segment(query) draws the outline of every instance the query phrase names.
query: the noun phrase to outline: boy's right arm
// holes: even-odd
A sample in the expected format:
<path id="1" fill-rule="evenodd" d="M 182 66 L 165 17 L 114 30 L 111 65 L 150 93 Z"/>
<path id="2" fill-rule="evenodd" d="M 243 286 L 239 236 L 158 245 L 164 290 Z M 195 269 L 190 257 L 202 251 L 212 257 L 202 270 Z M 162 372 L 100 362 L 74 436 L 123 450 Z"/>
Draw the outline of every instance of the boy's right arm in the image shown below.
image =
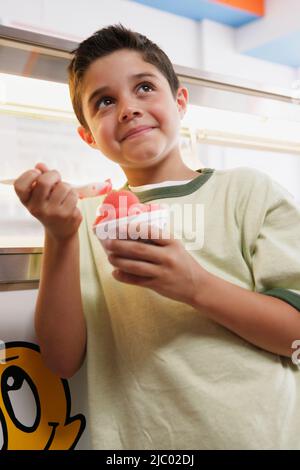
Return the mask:
<path id="1" fill-rule="evenodd" d="M 80 367 L 84 359 L 86 344 L 86 326 L 83 311 L 80 286 L 79 261 L 79 243 L 78 230 L 82 217 L 77 207 L 77 196 L 70 186 L 62 182 L 59 174 L 55 171 L 50 171 L 44 164 L 38 164 L 34 170 L 27 171 L 18 178 L 15 183 L 15 190 L 21 201 L 27 208 L 45 227 L 45 242 L 39 291 L 37 301 L 35 315 L 35 325 L 37 337 L 43 358 L 47 366 L 55 373 L 61 377 L 71 377 Z"/>

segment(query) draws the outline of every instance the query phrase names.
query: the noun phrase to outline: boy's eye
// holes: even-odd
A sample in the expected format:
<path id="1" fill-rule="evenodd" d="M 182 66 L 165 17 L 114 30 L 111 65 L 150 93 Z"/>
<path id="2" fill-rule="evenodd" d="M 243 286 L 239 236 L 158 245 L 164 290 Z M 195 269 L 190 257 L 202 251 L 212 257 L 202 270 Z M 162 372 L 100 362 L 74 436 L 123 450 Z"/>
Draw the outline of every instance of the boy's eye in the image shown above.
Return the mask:
<path id="1" fill-rule="evenodd" d="M 111 102 L 113 101 L 112 98 L 108 97 L 101 97 L 95 104 L 95 105 L 97 109 L 109 107 L 108 106 L 113 103 Z"/>
<path id="2" fill-rule="evenodd" d="M 143 83 L 139 85 L 138 89 L 144 89 L 144 91 L 149 92 L 149 91 L 153 91 L 153 89 L 154 89 L 152 85 L 148 83 Z"/>

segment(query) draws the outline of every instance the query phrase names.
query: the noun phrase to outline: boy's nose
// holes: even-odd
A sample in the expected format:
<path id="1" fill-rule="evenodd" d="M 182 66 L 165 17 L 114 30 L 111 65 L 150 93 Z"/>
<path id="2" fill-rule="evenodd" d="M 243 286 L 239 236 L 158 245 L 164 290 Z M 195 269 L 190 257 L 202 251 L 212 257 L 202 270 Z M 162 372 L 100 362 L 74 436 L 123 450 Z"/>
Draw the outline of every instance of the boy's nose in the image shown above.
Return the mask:
<path id="1" fill-rule="evenodd" d="M 132 119 L 132 118 L 142 116 L 142 112 L 139 110 L 135 108 L 131 108 L 127 107 L 127 108 L 122 110 L 120 114 L 120 122 L 126 121 Z"/>

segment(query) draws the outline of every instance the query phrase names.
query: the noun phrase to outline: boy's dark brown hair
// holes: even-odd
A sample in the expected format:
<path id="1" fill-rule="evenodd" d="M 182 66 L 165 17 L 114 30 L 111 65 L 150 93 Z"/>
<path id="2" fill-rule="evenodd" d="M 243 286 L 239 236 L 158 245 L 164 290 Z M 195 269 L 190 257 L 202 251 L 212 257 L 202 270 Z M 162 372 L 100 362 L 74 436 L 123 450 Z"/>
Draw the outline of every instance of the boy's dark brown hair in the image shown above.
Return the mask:
<path id="1" fill-rule="evenodd" d="M 122 49 L 127 49 L 136 51 L 140 53 L 144 61 L 154 65 L 166 78 L 170 86 L 172 93 L 175 99 L 180 84 L 171 62 L 167 55 L 153 42 L 143 35 L 125 28 L 122 24 L 109 26 L 97 31 L 90 37 L 79 44 L 78 48 L 73 51 L 74 56 L 68 68 L 70 94 L 74 111 L 81 125 L 88 129 L 88 126 L 84 117 L 81 98 L 82 92 L 82 84 L 84 76 L 91 63 L 100 58 Z"/>

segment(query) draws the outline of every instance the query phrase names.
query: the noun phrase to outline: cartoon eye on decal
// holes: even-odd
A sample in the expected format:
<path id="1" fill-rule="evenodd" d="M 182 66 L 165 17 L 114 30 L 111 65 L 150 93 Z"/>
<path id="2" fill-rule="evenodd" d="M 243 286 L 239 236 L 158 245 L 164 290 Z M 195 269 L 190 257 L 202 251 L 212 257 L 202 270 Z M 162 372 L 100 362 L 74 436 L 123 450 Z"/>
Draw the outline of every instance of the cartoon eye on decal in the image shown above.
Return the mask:
<path id="1" fill-rule="evenodd" d="M 29 375 L 21 368 L 17 366 L 10 366 L 3 372 L 1 379 L 1 389 L 3 401 L 7 411 L 12 421 L 17 428 L 25 432 L 31 432 L 35 431 L 39 424 L 41 414 L 40 403 L 36 386 L 35 385 Z M 29 405 L 24 408 L 24 400 Z"/>

